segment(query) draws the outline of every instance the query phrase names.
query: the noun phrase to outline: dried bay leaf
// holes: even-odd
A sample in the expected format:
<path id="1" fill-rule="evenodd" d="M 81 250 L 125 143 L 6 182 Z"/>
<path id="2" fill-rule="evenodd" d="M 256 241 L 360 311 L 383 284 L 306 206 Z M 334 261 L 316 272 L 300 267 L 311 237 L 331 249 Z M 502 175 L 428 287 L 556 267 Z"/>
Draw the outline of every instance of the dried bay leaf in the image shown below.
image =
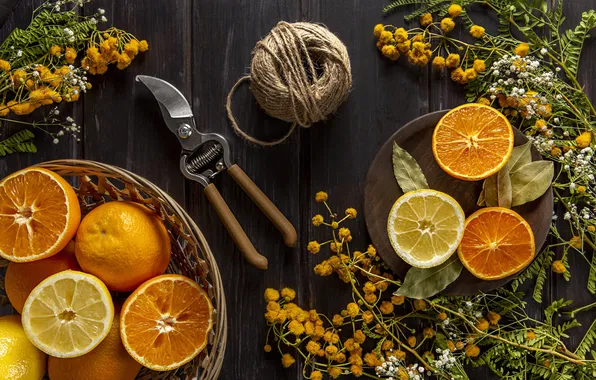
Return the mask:
<path id="1" fill-rule="evenodd" d="M 497 173 L 485 179 L 483 187 L 484 189 L 485 205 L 488 207 L 494 207 L 498 206 L 498 194 Z"/>
<path id="2" fill-rule="evenodd" d="M 512 208 L 512 182 L 510 176 L 510 167 L 508 162 L 496 175 L 497 177 L 497 202 L 499 207 Z"/>
<path id="3" fill-rule="evenodd" d="M 512 194 L 512 206 L 517 206 L 534 200 L 538 198 L 547 191 L 551 184 L 554 174 L 554 166 L 552 161 L 541 160 L 543 161 L 535 161 L 522 166 L 511 174 Z"/>
<path id="4" fill-rule="evenodd" d="M 406 274 L 403 284 L 394 294 L 394 295 L 417 299 L 427 298 L 437 294 L 443 290 L 460 276 L 463 266 L 459 259 L 457 253 L 454 253 L 446 262 L 438 266 L 430 268 L 420 268 L 412 267 Z"/>
<path id="5" fill-rule="evenodd" d="M 527 164 L 532 162 L 532 157 L 531 152 L 532 142 L 528 140 L 525 144 L 518 146 L 514 147 L 510 158 L 507 164 L 509 168 L 510 173 L 513 173 L 523 166 Z"/>
<path id="6" fill-rule="evenodd" d="M 483 184 L 483 188 L 481 192 L 477 201 L 477 206 L 479 206 L 481 207 L 486 205 L 485 195 L 484 186 L 484 181 Z"/>
<path id="7" fill-rule="evenodd" d="M 420 167 L 414 158 L 406 151 L 394 142 L 393 145 L 393 151 L 392 158 L 394 175 L 401 189 L 405 193 L 415 190 L 422 189 L 428 189 L 429 187 L 425 177 Z"/>
<path id="8" fill-rule="evenodd" d="M 521 167 L 532 162 L 531 151 L 532 141 L 528 141 L 524 144 L 513 148 L 512 154 L 506 165 L 496 174 L 486 179 L 483 184 L 483 190 L 477 202 L 478 206 L 496 207 L 496 206 L 512 208 L 512 185 L 510 176 Z"/>

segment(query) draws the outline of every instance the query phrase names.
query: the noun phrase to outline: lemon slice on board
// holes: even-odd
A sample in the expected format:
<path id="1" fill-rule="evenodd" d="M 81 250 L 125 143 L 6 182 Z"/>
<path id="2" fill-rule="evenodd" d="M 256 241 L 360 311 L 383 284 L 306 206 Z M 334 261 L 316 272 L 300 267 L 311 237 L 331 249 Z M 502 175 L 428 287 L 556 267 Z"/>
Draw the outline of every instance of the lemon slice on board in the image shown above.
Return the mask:
<path id="1" fill-rule="evenodd" d="M 82 272 L 67 270 L 49 277 L 36 286 L 27 299 L 23 308 L 22 317 L 23 328 L 31 342 L 41 350 L 52 356 L 67 358 L 80 356 L 89 352 L 98 345 L 108 334 L 111 328 L 114 316 L 114 308 L 109 290 L 97 277 Z"/>
<path id="2" fill-rule="evenodd" d="M 435 190 L 425 189 L 408 192 L 400 197 L 394 204 L 389 214 L 387 226 L 388 235 L 395 252 L 406 262 L 414 267 L 427 268 L 439 265 L 446 261 L 456 250 L 463 236 L 465 218 L 465 214 L 458 202 L 447 194 Z"/>

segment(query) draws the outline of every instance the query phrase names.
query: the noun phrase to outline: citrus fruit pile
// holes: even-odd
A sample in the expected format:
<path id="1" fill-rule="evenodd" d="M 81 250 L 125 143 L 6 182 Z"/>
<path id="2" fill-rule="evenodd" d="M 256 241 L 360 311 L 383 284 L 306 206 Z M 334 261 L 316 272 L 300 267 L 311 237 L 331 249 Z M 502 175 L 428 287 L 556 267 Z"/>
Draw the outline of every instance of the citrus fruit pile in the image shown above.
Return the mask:
<path id="1" fill-rule="evenodd" d="M 42 168 L 32 167 L 15 173 L 0 181 L 0 257 L 9 260 L 5 278 L 5 289 L 12 306 L 21 316 L 13 315 L 0 318 L 0 378 L 4 380 L 40 380 L 47 372 L 50 380 L 90 379 L 133 380 L 143 366 L 158 371 L 169 371 L 188 363 L 206 347 L 212 324 L 213 307 L 207 293 L 194 281 L 181 275 L 165 274 L 171 257 L 170 237 L 162 219 L 148 207 L 134 202 L 115 201 L 99 205 L 81 219 L 81 211 L 76 192 L 60 175 Z"/>
<path id="2" fill-rule="evenodd" d="M 395 252 L 406 262 L 414 267 L 423 268 L 435 267 L 443 263 L 457 251 L 460 261 L 474 276 L 483 280 L 495 280 L 505 278 L 518 272 L 530 264 L 535 254 L 535 244 L 533 232 L 527 221 L 513 210 L 501 207 L 490 207 L 482 208 L 465 218 L 464 213 L 457 201 L 447 194 L 433 190 L 415 190 L 402 195 L 393 205 L 388 218 L 388 235 Z M 458 179 L 472 181 L 484 179 L 496 173 L 505 166 L 512 154 L 514 139 L 513 130 L 507 119 L 497 109 L 479 104 L 466 104 L 458 107 L 446 113 L 435 127 L 432 139 L 432 151 L 439 166 L 448 174 Z"/>

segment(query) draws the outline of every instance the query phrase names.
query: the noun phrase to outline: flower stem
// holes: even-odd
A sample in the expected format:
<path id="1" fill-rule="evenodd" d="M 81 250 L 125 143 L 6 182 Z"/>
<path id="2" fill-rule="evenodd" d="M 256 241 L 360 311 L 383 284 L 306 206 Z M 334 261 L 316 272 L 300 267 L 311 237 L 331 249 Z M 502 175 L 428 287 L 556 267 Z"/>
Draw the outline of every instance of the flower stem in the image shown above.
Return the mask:
<path id="1" fill-rule="evenodd" d="M 525 349 L 530 351 L 546 353 L 555 356 L 559 357 L 577 365 L 584 365 L 588 362 L 596 362 L 592 360 L 584 360 L 571 353 L 567 352 L 564 354 L 554 350 L 537 348 L 513 342 L 497 335 L 488 334 L 476 327 L 474 323 L 466 318 L 463 314 L 459 313 L 441 305 L 434 303 L 433 306 L 457 316 L 467 323 L 475 332 L 483 336 L 500 341 L 509 345 Z"/>

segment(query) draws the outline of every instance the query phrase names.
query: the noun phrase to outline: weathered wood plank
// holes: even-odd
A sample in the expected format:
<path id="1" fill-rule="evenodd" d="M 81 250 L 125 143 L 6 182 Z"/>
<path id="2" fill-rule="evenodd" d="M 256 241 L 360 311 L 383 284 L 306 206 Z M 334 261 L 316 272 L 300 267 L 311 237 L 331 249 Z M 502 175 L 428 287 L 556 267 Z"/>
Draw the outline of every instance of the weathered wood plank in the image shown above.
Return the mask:
<path id="1" fill-rule="evenodd" d="M 135 81 L 135 75 L 142 74 L 155 76 L 170 82 L 191 99 L 190 42 L 191 35 L 190 0 L 153 1 L 144 5 L 133 1 L 96 0 L 85 6 L 85 13 L 94 14 L 99 7 L 105 9 L 108 23 L 98 25 L 100 29 L 113 25 L 134 34 L 137 38 L 149 40 L 150 50 L 139 54 L 128 68 L 122 71 L 113 66 L 105 75 L 91 77 L 92 88 L 84 98 L 85 113 L 84 118 L 85 143 L 84 148 L 84 158 L 92 160 L 101 161 L 128 169 L 152 181 L 183 204 L 184 200 L 184 180 L 178 168 L 179 143 L 165 125 L 156 102 L 146 88 Z"/>
<path id="2" fill-rule="evenodd" d="M 299 223 L 303 214 L 300 193 L 305 173 L 300 170 L 301 145 L 299 132 L 283 144 L 272 148 L 260 148 L 246 142 L 234 133 L 227 120 L 224 105 L 228 92 L 238 78 L 249 71 L 252 47 L 281 20 L 293 21 L 299 18 L 298 2 L 210 0 L 193 2 L 192 78 L 193 102 L 197 124 L 201 131 L 222 133 L 230 142 L 232 157 L 270 198 L 297 228 L 300 239 L 299 246 L 305 245 L 306 234 L 301 234 Z M 263 272 L 251 267 L 245 262 L 202 192 L 202 188 L 198 183 L 187 182 L 187 209 L 204 231 L 219 264 L 227 297 L 229 338 L 221 379 L 292 379 L 301 377 L 298 365 L 286 371 L 282 368 L 273 342 L 274 352 L 267 354 L 263 352 L 266 330 L 263 295 L 264 288 L 290 286 L 300 291 L 305 281 L 302 249 L 287 248 L 274 227 L 227 174 L 221 173 L 215 182 L 258 251 L 269 259 L 269 269 Z M 269 117 L 259 108 L 246 85 L 239 88 L 233 103 L 235 114 L 242 128 L 263 139 L 271 139 L 282 136 L 289 126 L 284 122 Z"/>

